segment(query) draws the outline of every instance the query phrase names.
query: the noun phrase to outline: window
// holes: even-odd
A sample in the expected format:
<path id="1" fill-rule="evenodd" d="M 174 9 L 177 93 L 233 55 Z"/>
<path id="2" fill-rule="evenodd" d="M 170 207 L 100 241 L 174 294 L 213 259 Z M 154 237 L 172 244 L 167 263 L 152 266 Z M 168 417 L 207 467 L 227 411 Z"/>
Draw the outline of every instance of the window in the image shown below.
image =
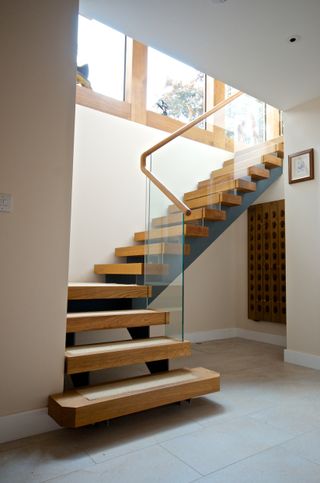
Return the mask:
<path id="1" fill-rule="evenodd" d="M 78 48 L 77 65 L 89 64 L 89 73 L 88 78 L 94 91 L 124 101 L 125 44 L 125 35 L 95 20 L 91 20 L 85 17 L 79 15 L 78 32 Z"/>
<path id="2" fill-rule="evenodd" d="M 147 106 L 148 110 L 154 111 L 178 120 L 184 122 L 188 122 L 196 118 L 204 112 L 205 94 L 205 75 L 193 68 L 154 49 L 148 48 L 147 97 Z"/>
<path id="3" fill-rule="evenodd" d="M 266 104 L 248 95 L 242 95 L 241 97 L 230 104 L 226 106 L 225 123 L 225 129 L 234 133 L 234 141 L 236 149 L 242 149 L 249 146 L 264 142 L 266 138 Z M 232 87 L 226 85 L 226 97 L 229 97 L 238 91 Z"/>

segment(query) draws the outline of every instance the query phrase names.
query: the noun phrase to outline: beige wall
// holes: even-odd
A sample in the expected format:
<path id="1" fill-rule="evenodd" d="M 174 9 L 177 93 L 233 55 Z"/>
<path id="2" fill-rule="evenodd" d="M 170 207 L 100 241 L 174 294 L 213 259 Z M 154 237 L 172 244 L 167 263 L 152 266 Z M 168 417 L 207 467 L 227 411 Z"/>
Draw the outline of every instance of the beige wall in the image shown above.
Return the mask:
<path id="1" fill-rule="evenodd" d="M 77 0 L 30 0 L 26 2 L 11 0 L 1 4 L 0 34 L 1 84 L 0 133 L 0 193 L 12 193 L 14 200 L 14 211 L 10 214 L 0 213 L 0 256 L 1 260 L 0 295 L 1 318 L 0 329 L 0 352 L 1 382 L 0 415 L 4 415 L 44 407 L 49 394 L 62 389 L 63 376 L 67 272 L 68 260 L 74 109 L 74 88 Z"/>
<path id="2" fill-rule="evenodd" d="M 286 154 L 291 154 L 295 152 L 314 147 L 315 153 L 315 180 L 288 185 L 287 164 L 285 162 L 286 228 L 287 278 L 288 337 L 288 350 L 320 355 L 320 298 L 319 294 L 320 280 L 320 259 L 319 255 L 320 239 L 320 191 L 319 168 L 320 139 L 319 135 L 320 119 L 320 98 L 313 101 L 297 107 L 284 114 L 286 146 Z"/>

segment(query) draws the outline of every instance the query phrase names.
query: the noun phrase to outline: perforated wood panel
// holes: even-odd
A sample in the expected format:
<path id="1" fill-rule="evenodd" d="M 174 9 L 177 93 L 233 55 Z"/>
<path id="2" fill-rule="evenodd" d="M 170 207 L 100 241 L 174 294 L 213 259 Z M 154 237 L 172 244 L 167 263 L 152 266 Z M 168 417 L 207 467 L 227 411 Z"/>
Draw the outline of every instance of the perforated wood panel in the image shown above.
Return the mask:
<path id="1" fill-rule="evenodd" d="M 251 206 L 248 211 L 248 318 L 258 321 L 262 320 L 281 323 L 286 323 L 286 291 L 285 268 L 285 217 L 284 200 L 278 201 Z"/>

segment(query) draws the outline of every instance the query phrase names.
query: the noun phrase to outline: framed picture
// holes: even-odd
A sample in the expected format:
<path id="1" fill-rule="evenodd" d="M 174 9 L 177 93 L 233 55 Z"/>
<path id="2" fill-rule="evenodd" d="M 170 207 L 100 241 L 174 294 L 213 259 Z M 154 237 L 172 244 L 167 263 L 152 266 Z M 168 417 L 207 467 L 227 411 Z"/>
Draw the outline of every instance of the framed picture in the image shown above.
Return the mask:
<path id="1" fill-rule="evenodd" d="M 288 156 L 289 172 L 289 182 L 290 184 L 314 179 L 314 153 L 313 148 L 304 151 L 298 152 Z"/>

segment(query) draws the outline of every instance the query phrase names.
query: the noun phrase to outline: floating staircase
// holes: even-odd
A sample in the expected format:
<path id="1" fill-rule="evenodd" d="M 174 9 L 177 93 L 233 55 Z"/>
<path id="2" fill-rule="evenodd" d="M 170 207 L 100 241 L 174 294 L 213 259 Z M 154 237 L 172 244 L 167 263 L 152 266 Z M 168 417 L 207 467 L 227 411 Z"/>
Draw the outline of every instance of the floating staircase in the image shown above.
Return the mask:
<path id="1" fill-rule="evenodd" d="M 184 269 L 211 244 L 282 172 L 283 144 L 278 140 L 241 152 L 238 159 L 226 160 L 222 167 L 212 172 L 210 178 L 199 182 L 196 189 L 185 194 L 184 200 L 192 210 L 190 216 L 185 216 L 181 225 L 181 215 L 175 205 L 169 206 L 167 214 L 153 218 L 150 230 L 134 233 L 132 246 L 115 248 L 115 255 L 121 259 L 121 263 L 95 265 L 94 273 L 106 277 L 106 283 L 70 283 L 68 292 L 69 306 L 66 329 L 65 375 L 73 380 L 74 388 L 49 397 L 48 412 L 62 426 L 77 427 L 98 422 L 217 391 L 220 385 L 219 373 L 203 368 L 169 370 L 169 360 L 191 355 L 190 343 L 178 337 L 150 337 L 151 326 L 170 327 L 174 313 L 164 307 L 160 310 L 146 309 L 146 300 L 155 300 L 180 273 L 173 261 L 176 255 L 184 256 Z M 95 371 L 127 366 L 145 363 L 151 374 L 90 386 L 89 374 Z M 77 344 L 76 333 L 126 328 L 132 339 L 122 341 L 104 342 L 82 345 Z M 155 282 L 153 287 L 144 281 L 153 277 Z M 188 243 L 180 242 L 186 238 Z"/>

